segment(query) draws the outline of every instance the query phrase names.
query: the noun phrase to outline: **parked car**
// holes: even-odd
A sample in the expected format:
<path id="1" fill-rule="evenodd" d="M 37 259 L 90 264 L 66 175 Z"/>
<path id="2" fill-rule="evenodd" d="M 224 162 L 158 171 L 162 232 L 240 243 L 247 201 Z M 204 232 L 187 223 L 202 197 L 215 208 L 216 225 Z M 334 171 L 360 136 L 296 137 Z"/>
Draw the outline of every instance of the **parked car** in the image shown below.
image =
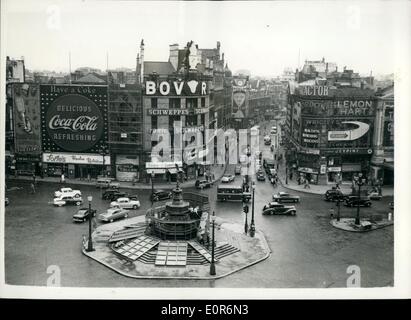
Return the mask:
<path id="1" fill-rule="evenodd" d="M 130 200 L 129 198 L 125 198 L 118 198 L 117 200 L 110 203 L 110 207 L 118 207 L 124 209 L 136 209 L 140 208 L 140 202 L 137 200 Z"/>
<path id="2" fill-rule="evenodd" d="M 102 195 L 102 199 L 105 200 L 111 200 L 112 195 L 120 192 L 119 191 L 118 189 L 114 189 L 110 188 L 110 189 L 105 190 L 103 194 Z"/>
<path id="3" fill-rule="evenodd" d="M 150 197 L 151 200 L 154 201 L 158 201 L 167 199 L 171 199 L 172 197 L 172 193 L 171 191 L 163 190 L 154 190 L 154 191 Z"/>
<path id="4" fill-rule="evenodd" d="M 226 183 L 228 183 L 234 181 L 235 177 L 235 176 L 231 174 L 227 174 L 225 175 L 221 178 L 221 182 Z"/>
<path id="5" fill-rule="evenodd" d="M 54 198 L 53 203 L 55 206 L 59 206 L 60 207 L 66 205 L 72 205 L 74 204 L 78 206 L 82 204 L 83 201 L 81 197 L 75 197 L 66 195 L 62 195 L 62 196 Z"/>
<path id="6" fill-rule="evenodd" d="M 345 201 L 345 205 L 347 206 L 351 206 L 351 207 L 360 205 L 361 206 L 371 207 L 371 202 L 369 198 L 370 197 L 368 197 L 349 196 L 348 196 Z"/>
<path id="7" fill-rule="evenodd" d="M 89 208 L 80 208 L 73 216 L 73 222 L 83 222 L 90 218 L 90 216 L 95 217 L 96 215 L 96 210 L 92 209 L 89 213 Z M 91 216 L 90 214 L 91 211 Z"/>
<path id="8" fill-rule="evenodd" d="M 211 187 L 213 184 L 212 182 L 205 180 L 197 180 L 196 183 L 196 188 L 198 189 L 211 188 Z"/>
<path id="9" fill-rule="evenodd" d="M 104 222 L 112 222 L 115 220 L 122 218 L 127 218 L 128 216 L 128 211 L 121 208 L 110 208 L 105 212 L 101 214 L 100 214 L 98 219 Z"/>
<path id="10" fill-rule="evenodd" d="M 271 143 L 271 137 L 267 135 L 264 137 L 264 144 L 266 145 L 270 145 Z"/>
<path id="11" fill-rule="evenodd" d="M 283 204 L 276 202 L 271 202 L 269 203 L 263 207 L 262 214 L 265 215 L 272 215 L 270 214 L 277 215 L 290 215 L 295 216 L 296 214 L 296 210 L 295 206 L 287 206 Z"/>
<path id="12" fill-rule="evenodd" d="M 337 201 L 338 199 L 343 200 L 348 196 L 344 194 L 340 191 L 342 190 L 334 189 L 329 189 L 331 190 L 327 190 L 324 195 L 324 200 L 327 201 Z"/>
<path id="13" fill-rule="evenodd" d="M 299 196 L 293 195 L 289 193 L 285 192 L 278 192 L 278 193 L 273 195 L 273 200 L 276 202 L 282 203 L 283 202 L 299 202 L 300 200 Z"/>
<path id="14" fill-rule="evenodd" d="M 131 200 L 138 200 L 138 195 L 134 194 L 130 194 L 126 192 L 118 192 L 120 193 L 115 193 L 111 196 L 110 200 L 113 201 L 117 201 L 118 199 L 123 197 L 128 198 Z"/>
<path id="15" fill-rule="evenodd" d="M 241 174 L 241 170 L 242 166 L 240 165 L 236 165 L 235 168 L 235 175 L 240 175 Z"/>
<path id="16" fill-rule="evenodd" d="M 369 196 L 370 200 L 380 200 L 382 199 L 382 195 L 381 195 L 376 191 L 371 191 L 368 194 L 368 198 Z"/>
<path id="17" fill-rule="evenodd" d="M 64 196 L 81 197 L 81 195 L 82 195 L 80 190 L 74 190 L 71 188 L 62 188 L 59 190 L 54 192 L 54 197 L 60 197 L 64 195 Z"/>
<path id="18" fill-rule="evenodd" d="M 113 179 L 114 178 L 98 178 L 96 182 L 96 187 L 99 188 L 107 188 L 118 189 L 120 188 L 120 184 L 118 182 L 114 182 Z"/>
<path id="19" fill-rule="evenodd" d="M 260 181 L 265 181 L 266 178 L 265 177 L 264 173 L 262 171 L 258 171 L 256 177 L 257 175 L 257 180 Z"/>

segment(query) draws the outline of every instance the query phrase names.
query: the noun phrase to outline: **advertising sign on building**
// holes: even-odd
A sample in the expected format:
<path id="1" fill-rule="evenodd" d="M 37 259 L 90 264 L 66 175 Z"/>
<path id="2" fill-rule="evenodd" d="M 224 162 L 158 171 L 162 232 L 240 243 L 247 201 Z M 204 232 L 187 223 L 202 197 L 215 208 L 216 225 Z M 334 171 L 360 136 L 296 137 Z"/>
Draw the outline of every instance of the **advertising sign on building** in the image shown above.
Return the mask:
<path id="1" fill-rule="evenodd" d="M 394 145 L 394 107 L 393 103 L 385 103 L 384 123 L 383 140 L 383 146 L 389 147 L 393 147 Z"/>
<path id="2" fill-rule="evenodd" d="M 62 152 L 60 151 L 98 153 L 101 146 L 105 144 L 107 137 L 107 86 L 77 86 L 55 85 L 41 85 L 40 90 L 41 99 L 43 142 L 43 150 L 47 152 Z"/>
<path id="3" fill-rule="evenodd" d="M 246 92 L 242 91 L 237 91 L 233 93 L 232 113 L 234 118 L 244 118 L 246 115 Z"/>
<path id="4" fill-rule="evenodd" d="M 298 102 L 301 105 L 302 115 L 316 116 L 316 115 L 324 117 L 325 116 L 348 117 L 370 117 L 374 116 L 375 112 L 375 106 L 374 101 L 369 99 L 357 98 L 334 100 L 327 99 L 327 100 L 316 100 L 300 98 Z"/>
<path id="5" fill-rule="evenodd" d="M 16 153 L 34 153 L 39 154 L 41 151 L 41 139 L 40 120 L 41 118 L 39 96 L 39 85 L 35 84 L 19 83 L 15 83 L 12 87 L 13 100 L 14 106 L 14 120 L 15 142 L 15 149 Z"/>
<path id="6" fill-rule="evenodd" d="M 43 162 L 48 163 L 72 164 L 76 164 L 99 165 L 110 165 L 110 156 L 104 156 L 104 160 L 102 155 L 94 154 L 85 154 L 77 155 L 66 153 L 52 153 L 45 152 L 43 155 Z"/>
<path id="7" fill-rule="evenodd" d="M 150 95 L 159 95 L 166 96 L 171 95 L 176 96 L 203 95 L 207 95 L 209 90 L 208 86 L 206 81 L 201 81 L 192 80 L 188 81 L 163 81 L 157 84 L 155 81 L 145 81 L 145 94 L 149 96 Z"/>

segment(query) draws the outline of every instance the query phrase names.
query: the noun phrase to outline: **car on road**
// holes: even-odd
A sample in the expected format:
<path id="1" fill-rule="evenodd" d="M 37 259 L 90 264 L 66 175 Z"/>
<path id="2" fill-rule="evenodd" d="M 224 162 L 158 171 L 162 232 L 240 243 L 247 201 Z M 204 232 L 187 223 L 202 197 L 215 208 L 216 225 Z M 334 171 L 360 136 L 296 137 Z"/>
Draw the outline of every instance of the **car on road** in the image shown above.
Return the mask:
<path id="1" fill-rule="evenodd" d="M 98 178 L 95 185 L 96 185 L 97 188 L 104 188 L 119 189 L 120 187 L 120 183 L 116 182 L 113 181 L 113 178 Z"/>
<path id="2" fill-rule="evenodd" d="M 204 180 L 197 180 L 195 185 L 197 189 L 202 189 L 200 190 L 207 188 L 212 188 L 210 187 L 214 184 L 210 181 Z"/>
<path id="3" fill-rule="evenodd" d="M 241 174 L 241 170 L 242 166 L 240 165 L 236 165 L 235 168 L 235 175 L 240 175 Z"/>
<path id="4" fill-rule="evenodd" d="M 171 199 L 172 197 L 172 193 L 171 191 L 163 190 L 153 190 L 155 191 L 151 194 L 150 199 L 153 201 L 158 201 L 167 199 Z"/>
<path id="5" fill-rule="evenodd" d="M 278 192 L 278 193 L 273 195 L 273 200 L 276 202 L 282 203 L 283 202 L 292 202 L 296 203 L 300 201 L 300 197 L 296 195 L 293 195 L 289 193 L 285 192 Z"/>
<path id="6" fill-rule="evenodd" d="M 130 194 L 126 192 L 117 192 L 119 193 L 114 193 L 110 198 L 111 201 L 116 201 L 120 198 L 129 198 L 131 200 L 138 200 L 138 195 L 134 194 Z"/>
<path id="7" fill-rule="evenodd" d="M 265 181 L 266 179 L 264 173 L 262 171 L 258 171 L 256 175 L 257 179 L 257 181 Z"/>
<path id="8" fill-rule="evenodd" d="M 111 197 L 115 194 L 119 193 L 121 192 L 117 189 L 113 189 L 111 187 L 110 189 L 106 189 L 102 195 L 102 199 L 105 200 L 111 200 Z"/>
<path id="9" fill-rule="evenodd" d="M 345 200 L 345 199 L 348 195 L 342 193 L 341 190 L 335 189 L 329 189 L 331 190 L 327 190 L 324 195 L 324 200 L 327 201 L 336 201 L 339 199 L 340 201 Z"/>
<path id="10" fill-rule="evenodd" d="M 62 196 L 54 198 L 53 200 L 53 204 L 60 207 L 66 205 L 76 205 L 78 206 L 82 204 L 83 202 L 82 198 L 77 196 L 75 197 L 66 195 L 62 195 Z"/>
<path id="11" fill-rule="evenodd" d="M 348 206 L 352 207 L 355 206 L 364 206 L 369 207 L 371 206 L 371 202 L 369 198 L 370 197 L 368 197 L 349 196 L 345 199 L 345 205 Z"/>
<path id="12" fill-rule="evenodd" d="M 228 183 L 234 181 L 235 177 L 235 176 L 231 174 L 227 174 L 225 175 L 221 178 L 221 182 L 226 183 Z"/>
<path id="13" fill-rule="evenodd" d="M 80 190 L 74 190 L 71 188 L 62 188 L 59 190 L 54 192 L 54 197 L 60 197 L 64 195 L 64 196 L 81 197 L 81 195 L 82 195 Z"/>
<path id="14" fill-rule="evenodd" d="M 90 213 L 91 211 L 91 216 L 94 217 L 96 216 L 96 211 L 95 209 L 91 209 L 89 212 L 89 208 L 87 208 L 83 207 L 85 208 L 80 208 L 73 216 L 73 222 L 83 222 L 90 218 Z"/>
<path id="15" fill-rule="evenodd" d="M 98 219 L 104 222 L 112 222 L 115 220 L 122 218 L 127 218 L 128 216 L 128 211 L 121 208 L 109 208 L 111 209 L 107 209 L 107 211 L 99 215 Z"/>
<path id="16" fill-rule="evenodd" d="M 369 196 L 370 200 L 380 200 L 382 199 L 382 195 L 381 195 L 376 191 L 371 191 L 368 194 L 368 198 Z"/>
<path id="17" fill-rule="evenodd" d="M 124 209 L 135 209 L 133 210 L 140 208 L 140 202 L 137 200 L 132 200 L 128 198 L 124 197 L 122 198 L 118 198 L 117 200 L 110 203 L 110 207 L 118 207 Z"/>
<path id="18" fill-rule="evenodd" d="M 269 202 L 268 204 L 263 207 L 262 214 L 265 215 L 290 215 L 295 216 L 296 214 L 296 210 L 295 206 L 289 206 L 276 202 Z"/>
<path id="19" fill-rule="evenodd" d="M 271 137 L 267 135 L 265 136 L 264 137 L 264 144 L 266 145 L 270 145 L 271 143 Z"/>

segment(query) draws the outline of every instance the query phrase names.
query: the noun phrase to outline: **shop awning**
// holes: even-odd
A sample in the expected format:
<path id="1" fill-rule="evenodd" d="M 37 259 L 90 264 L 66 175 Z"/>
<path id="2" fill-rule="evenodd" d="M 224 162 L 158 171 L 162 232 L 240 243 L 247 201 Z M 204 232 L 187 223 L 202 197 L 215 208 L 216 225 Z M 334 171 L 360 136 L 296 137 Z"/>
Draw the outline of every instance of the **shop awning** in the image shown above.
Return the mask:
<path id="1" fill-rule="evenodd" d="M 176 174 L 177 173 L 177 169 L 175 168 L 172 168 L 168 169 L 169 173 L 172 174 Z"/>

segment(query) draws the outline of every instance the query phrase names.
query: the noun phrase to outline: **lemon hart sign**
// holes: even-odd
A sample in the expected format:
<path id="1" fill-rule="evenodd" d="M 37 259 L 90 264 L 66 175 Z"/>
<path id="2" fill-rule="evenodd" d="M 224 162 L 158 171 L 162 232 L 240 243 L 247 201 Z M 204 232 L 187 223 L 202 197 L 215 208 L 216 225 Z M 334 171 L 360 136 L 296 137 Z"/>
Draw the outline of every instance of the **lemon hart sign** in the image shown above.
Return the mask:
<path id="1" fill-rule="evenodd" d="M 106 144 L 107 138 L 107 86 L 52 85 L 41 85 L 40 90 L 41 117 L 42 119 L 42 133 L 43 151 L 91 152 L 98 153 L 101 146 Z"/>

